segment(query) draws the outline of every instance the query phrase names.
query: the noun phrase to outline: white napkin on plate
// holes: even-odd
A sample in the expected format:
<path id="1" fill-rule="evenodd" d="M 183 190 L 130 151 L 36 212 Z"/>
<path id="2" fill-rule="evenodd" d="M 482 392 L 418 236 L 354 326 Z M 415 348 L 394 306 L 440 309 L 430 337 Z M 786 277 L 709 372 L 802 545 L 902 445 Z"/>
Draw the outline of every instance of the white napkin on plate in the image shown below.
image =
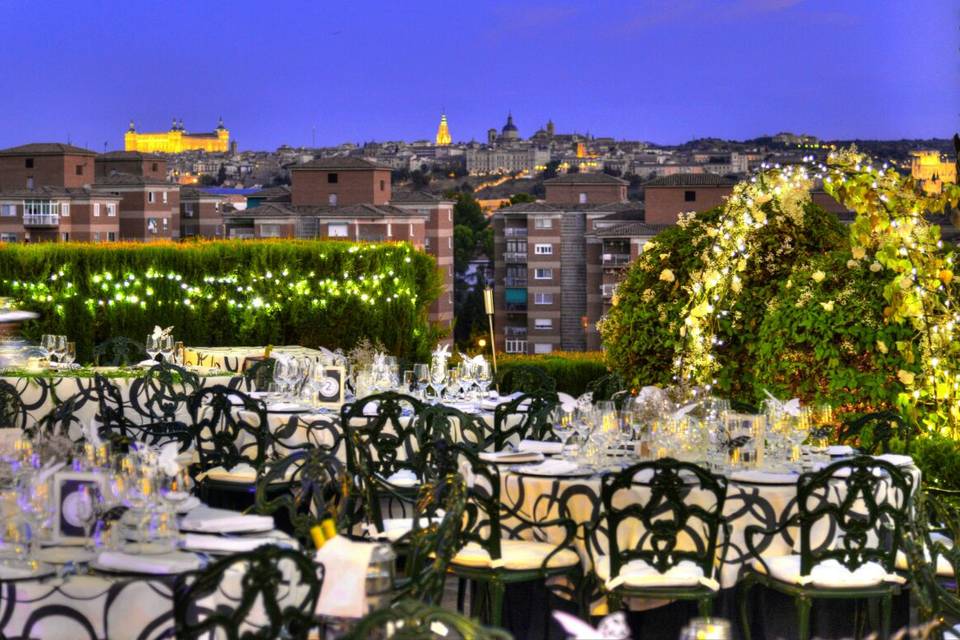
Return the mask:
<path id="1" fill-rule="evenodd" d="M 366 586 L 366 578 L 374 543 L 356 542 L 342 536 L 335 536 L 324 544 L 316 553 L 315 560 L 324 566 L 324 577 L 323 586 L 317 603 L 316 614 L 325 616 L 355 618 L 363 616 L 367 609 Z"/>
<path id="2" fill-rule="evenodd" d="M 114 570 L 136 573 L 164 575 L 183 573 L 194 570 L 200 567 L 201 563 L 199 558 L 193 554 L 181 553 L 174 553 L 162 555 L 151 555 L 147 556 L 135 555 L 119 552 L 108 551 L 100 554 L 97 559 L 97 564 L 101 567 Z"/>
<path id="3" fill-rule="evenodd" d="M 566 460 L 554 459 L 548 459 L 538 464 L 525 467 L 522 472 L 545 476 L 554 475 L 564 475 L 576 472 L 579 468 L 577 464 Z"/>
<path id="4" fill-rule="evenodd" d="M 598 627 L 594 628 L 588 623 L 568 613 L 556 610 L 553 614 L 555 619 L 564 629 L 569 637 L 575 640 L 627 640 L 631 637 L 625 614 L 621 611 L 604 617 Z"/>
<path id="5" fill-rule="evenodd" d="M 143 367 L 152 367 L 158 363 L 156 360 L 151 359 L 147 359 L 138 363 L 134 366 Z"/>
<path id="6" fill-rule="evenodd" d="M 540 462 L 544 460 L 544 454 L 537 452 L 513 451 L 508 451 L 488 452 L 481 452 L 478 457 L 484 461 L 497 463 L 520 462 Z"/>
<path id="7" fill-rule="evenodd" d="M 229 510 L 212 508 L 202 504 L 183 517 L 181 524 L 181 530 L 208 533 L 233 533 L 263 531 L 269 531 L 273 529 L 274 523 L 272 516 L 249 515 Z"/>
<path id="8" fill-rule="evenodd" d="M 203 479 L 208 478 L 212 480 L 216 480 L 236 482 L 255 482 L 257 477 L 257 470 L 251 465 L 247 463 L 240 463 L 228 470 L 221 466 L 214 467 L 203 473 L 199 474 L 198 479 Z"/>
<path id="9" fill-rule="evenodd" d="M 208 552 L 223 551 L 237 553 L 251 551 L 261 546 L 272 544 L 290 547 L 290 542 L 274 538 L 244 537 L 226 537 L 217 535 L 186 533 L 183 537 L 183 547 L 188 550 Z"/>
<path id="10" fill-rule="evenodd" d="M 389 476 L 386 481 L 394 485 L 404 487 L 414 486 L 420 483 L 414 472 L 408 469 L 401 469 Z"/>
<path id="11" fill-rule="evenodd" d="M 854 454 L 854 448 L 848 445 L 832 445 L 827 448 L 828 455 L 833 456 L 848 456 Z"/>
<path id="12" fill-rule="evenodd" d="M 202 505 L 201 500 L 195 496 L 191 496 L 178 505 L 176 509 L 178 514 L 183 515 Z"/>
<path id="13" fill-rule="evenodd" d="M 563 445 L 559 442 L 548 442 L 524 439 L 520 441 L 517 450 L 523 452 L 536 452 L 546 454 L 560 454 L 563 450 Z"/>

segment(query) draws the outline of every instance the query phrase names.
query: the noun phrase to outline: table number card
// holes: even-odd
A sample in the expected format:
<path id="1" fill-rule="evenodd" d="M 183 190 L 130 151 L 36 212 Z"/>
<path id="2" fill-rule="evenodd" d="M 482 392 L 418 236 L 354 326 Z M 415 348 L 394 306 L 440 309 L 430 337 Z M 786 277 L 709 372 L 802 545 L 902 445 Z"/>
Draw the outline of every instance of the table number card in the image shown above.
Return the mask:
<path id="1" fill-rule="evenodd" d="M 344 401 L 344 392 L 345 369 L 342 367 L 324 367 L 324 376 L 319 385 L 317 400 L 317 405 L 321 407 L 333 409 L 339 409 Z"/>
<path id="2" fill-rule="evenodd" d="M 54 517 L 53 540 L 60 544 L 84 544 L 86 537 L 85 522 L 90 522 L 90 518 L 96 507 L 93 501 L 106 491 L 106 479 L 102 474 L 93 472 L 60 472 L 55 474 L 53 479 Z M 84 492 L 85 487 L 88 491 Z"/>

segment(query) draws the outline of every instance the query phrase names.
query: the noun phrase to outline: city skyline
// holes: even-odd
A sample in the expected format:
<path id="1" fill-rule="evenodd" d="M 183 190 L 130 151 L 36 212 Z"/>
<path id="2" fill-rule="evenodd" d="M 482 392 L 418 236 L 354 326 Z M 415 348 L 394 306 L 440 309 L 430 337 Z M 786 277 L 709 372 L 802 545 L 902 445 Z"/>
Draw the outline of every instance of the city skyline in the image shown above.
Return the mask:
<path id="1" fill-rule="evenodd" d="M 575 4 L 486 2 L 463 7 L 425 1 L 401 8 L 386 2 L 367 2 L 341 8 L 290 2 L 267 10 L 254 2 L 180 7 L 174 14 L 162 6 L 101 4 L 80 10 L 40 4 L 0 6 L 0 19 L 14 26 L 6 44 L 21 55 L 11 58 L 6 76 L 14 90 L 0 106 L 0 148 L 37 140 L 67 141 L 96 150 L 122 148 L 125 128 L 132 118 L 142 131 L 163 131 L 176 116 L 192 131 L 211 131 L 221 114 L 241 149 L 273 149 L 282 144 L 329 146 L 345 142 L 433 139 L 441 112 L 446 112 L 453 141 L 484 140 L 487 128 L 500 128 L 510 111 L 525 138 L 551 118 L 559 130 L 672 144 L 703 136 L 742 140 L 786 130 L 830 139 L 947 137 L 956 129 L 960 91 L 960 68 L 955 64 L 957 7 L 947 0 L 928 0 L 913 6 L 852 0 L 841 4 L 810 0 L 688 0 L 635 6 L 608 2 L 586 9 Z M 57 47 L 35 34 L 41 31 L 70 33 Z M 130 29 L 116 30 L 119 12 Z M 74 94 L 88 96 L 82 101 L 63 99 Z"/>

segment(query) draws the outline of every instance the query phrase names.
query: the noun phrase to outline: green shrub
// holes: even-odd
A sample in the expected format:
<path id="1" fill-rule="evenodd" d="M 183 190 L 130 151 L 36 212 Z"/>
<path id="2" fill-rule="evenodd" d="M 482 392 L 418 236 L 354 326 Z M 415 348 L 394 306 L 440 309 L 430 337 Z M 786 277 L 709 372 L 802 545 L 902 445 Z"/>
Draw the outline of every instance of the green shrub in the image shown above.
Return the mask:
<path id="1" fill-rule="evenodd" d="M 674 359 L 683 343 L 681 313 L 690 297 L 686 289 L 690 274 L 704 267 L 704 257 L 715 243 L 703 227 L 719 220 L 720 210 L 715 209 L 698 215 L 658 234 L 651 247 L 635 260 L 617 289 L 616 303 L 600 325 L 609 365 L 634 386 L 674 384 Z M 767 204 L 768 222 L 758 234 L 745 270 L 741 273 L 742 289 L 729 308 L 729 314 L 718 319 L 717 338 L 723 342 L 713 349 L 720 365 L 716 386 L 722 394 L 748 401 L 755 400 L 754 364 L 748 353 L 770 301 L 796 264 L 803 264 L 812 257 L 839 247 L 846 242 L 845 231 L 835 216 L 809 203 L 804 210 L 803 224 L 799 226 Z"/>
<path id="2" fill-rule="evenodd" d="M 608 373 L 602 352 L 556 352 L 551 354 L 537 355 L 498 355 L 498 381 L 502 381 L 507 373 L 513 368 L 520 365 L 537 366 L 556 381 L 556 390 L 576 397 L 587 391 L 590 383 Z M 511 393 L 517 389 L 500 387 L 501 393 Z"/>
<path id="3" fill-rule="evenodd" d="M 921 471 L 924 483 L 935 488 L 956 491 L 960 491 L 960 442 L 949 437 L 930 433 L 912 441 L 909 452 L 917 466 Z"/>
<path id="4" fill-rule="evenodd" d="M 76 340 L 79 360 L 90 361 L 93 345 L 111 336 L 124 335 L 141 341 L 155 325 L 174 326 L 174 336 L 191 346 L 291 344 L 348 348 L 364 337 L 379 341 L 397 355 L 425 358 L 438 336 L 427 320 L 427 308 L 440 292 L 440 280 L 433 258 L 404 244 L 361 244 L 333 241 L 283 241 L 229 241 L 135 244 L 100 244 L 58 243 L 25 245 L 7 244 L 0 247 L 0 295 L 13 298 L 21 308 L 37 311 L 41 317 L 24 325 L 24 335 L 35 340 L 43 333 L 65 334 Z"/>

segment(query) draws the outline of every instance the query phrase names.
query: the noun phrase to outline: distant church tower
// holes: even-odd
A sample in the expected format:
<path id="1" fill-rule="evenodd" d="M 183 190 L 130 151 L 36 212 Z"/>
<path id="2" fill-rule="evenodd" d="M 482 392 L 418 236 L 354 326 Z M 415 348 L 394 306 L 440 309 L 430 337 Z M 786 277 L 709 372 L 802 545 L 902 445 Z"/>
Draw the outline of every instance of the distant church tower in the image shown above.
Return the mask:
<path id="1" fill-rule="evenodd" d="M 445 114 L 442 114 L 436 135 L 436 145 L 441 146 L 445 146 L 451 144 L 451 136 L 449 131 L 447 119 Z"/>

